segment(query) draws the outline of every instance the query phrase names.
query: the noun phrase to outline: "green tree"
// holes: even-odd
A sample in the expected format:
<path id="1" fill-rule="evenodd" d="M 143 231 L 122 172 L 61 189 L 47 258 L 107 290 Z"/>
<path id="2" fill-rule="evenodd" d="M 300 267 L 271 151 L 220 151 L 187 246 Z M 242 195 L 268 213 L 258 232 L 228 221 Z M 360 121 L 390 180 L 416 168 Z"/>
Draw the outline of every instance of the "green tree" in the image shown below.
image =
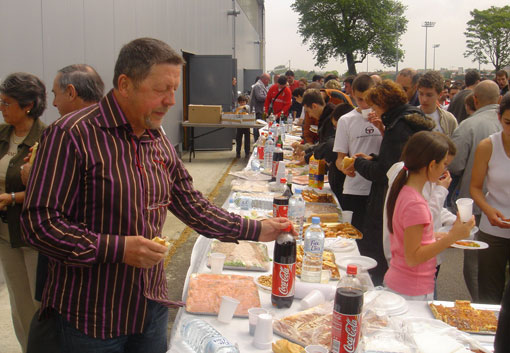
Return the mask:
<path id="1" fill-rule="evenodd" d="M 403 16 L 405 6 L 398 0 L 295 0 L 291 7 L 299 14 L 299 32 L 303 39 L 303 43 L 308 43 L 315 55 L 316 64 L 323 68 L 330 58 L 336 58 L 347 62 L 349 74 L 356 74 L 355 64 L 363 62 L 368 54 L 377 57 L 383 65 L 390 66 L 395 64 L 397 50 L 399 59 L 403 58 L 404 53 L 397 42 L 399 38 L 406 30 L 408 20 Z"/>
<path id="2" fill-rule="evenodd" d="M 510 6 L 498 7 L 493 6 L 486 10 L 479 10 L 475 9 L 470 12 L 472 19 L 467 22 L 467 28 L 464 33 L 467 38 L 466 43 L 467 48 L 464 54 L 465 57 L 472 57 L 473 61 L 485 64 L 492 63 L 497 71 L 503 67 L 510 64 L 510 47 L 508 44 L 510 40 Z"/>

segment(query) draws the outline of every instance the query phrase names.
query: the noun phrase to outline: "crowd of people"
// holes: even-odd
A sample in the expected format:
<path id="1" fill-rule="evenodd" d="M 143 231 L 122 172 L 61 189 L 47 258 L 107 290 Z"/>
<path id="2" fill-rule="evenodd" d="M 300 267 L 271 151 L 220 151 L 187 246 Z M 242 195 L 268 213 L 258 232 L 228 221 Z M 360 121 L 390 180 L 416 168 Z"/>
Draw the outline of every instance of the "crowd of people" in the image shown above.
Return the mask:
<path id="1" fill-rule="evenodd" d="M 458 240 L 473 237 L 487 243 L 489 248 L 478 251 L 464 251 L 464 278 L 473 302 L 498 304 L 502 301 L 510 255 L 510 189 L 504 171 L 510 170 L 510 97 L 508 93 L 508 73 L 504 70 L 497 71 L 493 79 L 482 79 L 476 70 L 466 71 L 464 83 L 447 81 L 436 71 L 420 73 L 409 67 L 399 72 L 395 80 L 383 80 L 377 75 L 362 74 L 342 80 L 334 75 L 314 77 L 313 82 L 305 84 L 303 79 L 292 89 L 296 81 L 291 70 L 269 87 L 269 75 L 257 82 L 258 87 L 266 86 L 266 97 L 257 94 L 256 102 L 266 102 L 257 109 L 259 116 L 274 114 L 283 119 L 290 115 L 303 129 L 301 142 L 293 145 L 295 156 L 301 164 L 307 164 L 311 156 L 326 160 L 330 185 L 343 209 L 353 211 L 352 224 L 363 232 L 363 239 L 358 241 L 360 253 L 375 259 L 379 265 L 369 272 L 375 285 L 382 285 L 410 300 L 428 300 L 436 297 L 436 281 L 441 261 L 441 253 Z M 458 198 L 472 198 L 474 202 L 473 218 L 466 222 L 460 222 L 455 203 Z"/>

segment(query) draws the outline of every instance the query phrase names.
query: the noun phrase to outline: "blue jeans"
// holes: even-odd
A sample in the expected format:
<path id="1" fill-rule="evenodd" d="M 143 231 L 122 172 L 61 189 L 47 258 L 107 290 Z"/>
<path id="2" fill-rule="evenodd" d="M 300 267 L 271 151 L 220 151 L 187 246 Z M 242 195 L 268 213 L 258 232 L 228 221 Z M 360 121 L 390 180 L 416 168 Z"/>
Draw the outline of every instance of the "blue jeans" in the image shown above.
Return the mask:
<path id="1" fill-rule="evenodd" d="M 126 335 L 104 340 L 102 339 L 89 337 L 82 332 L 76 329 L 70 324 L 60 315 L 56 314 L 57 327 L 62 348 L 62 353 L 144 353 L 148 352 L 155 353 L 165 353 L 167 350 L 167 337 L 168 309 L 158 303 L 148 300 L 146 322 L 143 333 L 137 334 Z"/>

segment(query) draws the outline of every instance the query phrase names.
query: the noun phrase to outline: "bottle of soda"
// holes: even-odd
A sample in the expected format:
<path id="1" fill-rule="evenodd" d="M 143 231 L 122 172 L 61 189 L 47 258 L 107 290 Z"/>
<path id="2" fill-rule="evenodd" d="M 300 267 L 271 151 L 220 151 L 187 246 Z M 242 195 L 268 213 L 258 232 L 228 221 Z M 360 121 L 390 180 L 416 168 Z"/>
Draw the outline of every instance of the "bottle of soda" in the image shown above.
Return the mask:
<path id="1" fill-rule="evenodd" d="M 294 237 L 291 232 L 292 227 L 290 224 L 283 232 L 279 234 L 275 242 L 273 258 L 272 290 L 271 299 L 272 305 L 278 308 L 289 308 L 292 304 L 294 297 L 294 290 L 296 263 L 296 242 Z"/>
<path id="2" fill-rule="evenodd" d="M 276 195 L 273 200 L 273 217 L 283 217 L 287 218 L 288 216 L 289 200 L 291 195 L 286 184 L 286 179 L 281 177 L 280 182 L 280 187 L 278 191 L 279 194 Z"/>
<path id="3" fill-rule="evenodd" d="M 361 329 L 361 315 L 363 303 L 363 293 L 361 281 L 356 277 L 357 271 L 357 265 L 347 265 L 347 276 L 343 278 L 338 284 L 336 291 L 332 321 L 332 353 L 352 353 L 357 351 Z"/>
<path id="4" fill-rule="evenodd" d="M 276 181 L 276 177 L 278 170 L 279 161 L 283 161 L 283 157 L 284 157 L 283 153 L 283 149 L 281 148 L 281 144 L 277 144 L 275 149 L 273 153 L 272 164 L 272 176 L 271 181 Z"/>

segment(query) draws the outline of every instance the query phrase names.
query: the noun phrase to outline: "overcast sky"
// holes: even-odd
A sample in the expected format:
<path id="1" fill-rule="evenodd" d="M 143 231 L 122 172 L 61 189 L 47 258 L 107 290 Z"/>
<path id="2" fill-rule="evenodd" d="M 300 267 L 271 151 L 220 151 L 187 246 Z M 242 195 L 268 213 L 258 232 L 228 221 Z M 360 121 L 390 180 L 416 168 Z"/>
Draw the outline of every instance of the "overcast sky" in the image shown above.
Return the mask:
<path id="1" fill-rule="evenodd" d="M 502 7 L 509 4 L 508 0 L 401 0 L 407 7 L 405 14 L 408 20 L 407 30 L 401 39 L 405 55 L 404 59 L 399 64 L 399 68 L 409 67 L 418 68 L 424 68 L 425 62 L 425 28 L 421 27 L 423 21 L 431 21 L 436 22 L 435 28 L 428 28 L 428 49 L 427 68 L 431 69 L 433 65 L 433 44 L 441 44 L 436 50 L 435 59 L 435 69 L 443 68 L 452 69 L 473 67 L 478 69 L 478 63 L 474 63 L 464 57 L 466 39 L 464 35 L 466 24 L 471 18 L 470 13 L 475 8 L 481 10 L 494 6 Z M 337 60 L 331 60 L 324 69 L 316 67 L 313 54 L 309 49 L 307 44 L 302 44 L 302 38 L 297 32 L 298 14 L 291 9 L 292 0 L 265 0 L 266 16 L 266 70 L 271 71 L 276 65 L 290 65 L 292 69 L 315 70 L 319 71 L 336 70 L 341 74 L 347 71 L 347 65 Z M 392 69 L 383 67 L 375 57 L 369 56 L 368 61 L 368 71 L 375 71 L 379 69 Z M 358 72 L 367 70 L 367 61 L 357 65 Z M 493 65 L 481 65 L 487 68 L 493 69 Z"/>

